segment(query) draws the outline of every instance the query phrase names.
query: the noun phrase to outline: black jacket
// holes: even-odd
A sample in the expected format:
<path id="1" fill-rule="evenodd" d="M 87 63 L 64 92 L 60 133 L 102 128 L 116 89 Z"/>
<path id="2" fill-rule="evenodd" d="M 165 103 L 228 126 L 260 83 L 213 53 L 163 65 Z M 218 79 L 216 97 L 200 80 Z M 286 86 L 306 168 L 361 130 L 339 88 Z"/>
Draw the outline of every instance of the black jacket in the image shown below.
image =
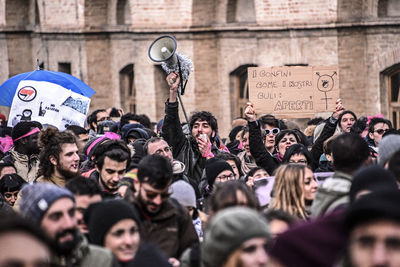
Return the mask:
<path id="1" fill-rule="evenodd" d="M 174 159 L 177 159 L 185 164 L 185 169 L 184 174 L 194 179 L 198 183 L 201 181 L 202 172 L 205 167 L 206 158 L 203 157 L 198 149 L 198 145 L 194 138 L 190 135 L 186 137 L 183 131 L 180 122 L 178 110 L 178 102 L 170 103 L 167 101 L 165 104 L 165 115 L 164 122 L 162 130 L 162 136 L 168 143 L 172 147 L 173 155 Z"/>
<path id="2" fill-rule="evenodd" d="M 249 132 L 249 140 L 250 152 L 253 157 L 256 161 L 257 166 L 264 168 L 268 173 L 268 174 L 272 175 L 274 171 L 280 164 L 279 160 L 271 155 L 266 149 L 262 140 L 261 130 L 257 122 L 248 122 Z"/>
<path id="3" fill-rule="evenodd" d="M 332 122 L 330 117 L 325 121 L 325 125 L 319 137 L 315 141 L 313 146 L 312 147 L 311 153 L 313 160 L 312 167 L 313 171 L 319 167 L 319 160 L 320 158 L 323 153 L 323 143 L 332 136 L 333 136 L 336 128 L 337 124 Z"/>

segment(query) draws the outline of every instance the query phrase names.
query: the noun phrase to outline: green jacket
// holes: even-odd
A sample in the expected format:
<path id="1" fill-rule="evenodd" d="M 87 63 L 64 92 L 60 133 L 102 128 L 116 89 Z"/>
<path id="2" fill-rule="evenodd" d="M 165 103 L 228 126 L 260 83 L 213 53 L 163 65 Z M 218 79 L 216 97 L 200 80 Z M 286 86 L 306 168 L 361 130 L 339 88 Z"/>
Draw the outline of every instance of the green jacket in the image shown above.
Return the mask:
<path id="1" fill-rule="evenodd" d="M 318 217 L 332 211 L 339 206 L 345 204 L 349 203 L 349 193 L 352 182 L 352 176 L 348 174 L 342 172 L 336 171 L 331 178 L 329 178 L 319 187 L 311 208 L 312 217 Z"/>
<path id="2" fill-rule="evenodd" d="M 116 266 L 116 262 L 112 254 L 108 249 L 101 247 L 89 244 L 86 238 L 82 235 L 80 235 L 81 241 L 77 247 L 70 255 L 66 256 L 55 256 L 52 260 L 56 266 L 75 267 L 100 267 L 98 266 L 107 267 Z"/>

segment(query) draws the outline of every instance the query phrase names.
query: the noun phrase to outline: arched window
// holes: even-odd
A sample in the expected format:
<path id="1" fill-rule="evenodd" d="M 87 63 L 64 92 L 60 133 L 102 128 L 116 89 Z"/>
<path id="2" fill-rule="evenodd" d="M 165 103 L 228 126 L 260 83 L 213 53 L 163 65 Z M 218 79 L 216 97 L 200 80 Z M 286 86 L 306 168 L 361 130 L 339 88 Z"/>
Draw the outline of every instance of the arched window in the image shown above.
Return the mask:
<path id="1" fill-rule="evenodd" d="M 164 104 L 167 99 L 169 95 L 169 87 L 166 81 L 165 82 L 166 75 L 165 71 L 161 68 L 161 65 L 155 65 L 154 70 L 154 82 L 155 90 L 156 112 L 156 119 L 158 120 L 164 117 L 165 110 L 165 106 Z"/>
<path id="2" fill-rule="evenodd" d="M 396 0 L 379 0 L 378 5 L 378 17 L 399 17 L 400 15 L 400 1 Z"/>
<path id="3" fill-rule="evenodd" d="M 247 68 L 250 67 L 254 67 L 257 65 L 251 64 L 247 64 L 239 67 L 230 73 L 230 78 L 231 100 L 231 105 L 232 119 L 239 117 L 244 117 L 244 109 L 246 104 L 249 100 L 249 93 L 248 80 L 247 73 L 248 75 Z"/>
<path id="4" fill-rule="evenodd" d="M 29 1 L 23 0 L 6 0 L 6 25 L 9 26 L 15 26 L 20 27 L 24 26 L 29 25 Z"/>
<path id="5" fill-rule="evenodd" d="M 35 8 L 34 6 L 35 10 L 34 15 L 35 15 L 34 20 L 35 25 L 40 25 L 40 16 L 38 4 L 37 0 L 35 2 Z"/>
<path id="6" fill-rule="evenodd" d="M 391 70 L 388 74 L 388 93 L 390 118 L 393 123 L 393 127 L 396 129 L 400 127 L 400 100 L 399 96 L 400 96 L 399 92 L 400 88 L 400 64 L 398 64 L 391 68 Z"/>
<path id="7" fill-rule="evenodd" d="M 254 0 L 230 0 L 228 1 L 227 12 L 227 23 L 242 23 L 255 22 L 256 20 L 255 13 Z"/>
<path id="8" fill-rule="evenodd" d="M 121 108 L 122 106 L 125 111 L 125 112 L 129 112 L 136 113 L 136 91 L 134 79 L 134 66 L 133 64 L 129 64 L 122 68 L 119 73 L 120 89 Z"/>
<path id="9" fill-rule="evenodd" d="M 126 25 L 131 24 L 130 19 L 130 13 L 129 0 L 118 0 L 117 4 L 116 15 L 116 20 L 118 25 Z"/>

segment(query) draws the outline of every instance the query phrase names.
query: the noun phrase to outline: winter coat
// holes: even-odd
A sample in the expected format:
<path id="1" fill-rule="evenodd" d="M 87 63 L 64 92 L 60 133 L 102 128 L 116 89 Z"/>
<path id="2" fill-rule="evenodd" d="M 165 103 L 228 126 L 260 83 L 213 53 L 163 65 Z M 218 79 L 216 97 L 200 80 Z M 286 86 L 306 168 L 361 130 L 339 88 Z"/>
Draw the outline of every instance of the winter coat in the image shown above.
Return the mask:
<path id="1" fill-rule="evenodd" d="M 256 161 L 257 166 L 259 166 L 263 168 L 270 174 L 274 173 L 274 171 L 280 164 L 279 160 L 271 155 L 267 150 L 264 145 L 261 134 L 261 130 L 256 120 L 248 123 L 249 129 L 249 134 L 250 152 L 253 157 Z"/>
<path id="2" fill-rule="evenodd" d="M 153 215 L 148 214 L 137 200 L 133 197 L 131 191 L 127 191 L 125 199 L 130 202 L 136 207 L 140 214 L 141 225 L 140 230 L 140 236 L 142 241 L 155 244 L 170 257 L 179 258 L 183 251 L 195 243 L 199 242 L 197 234 L 192 222 L 192 219 L 187 210 L 176 201 L 170 198 L 163 203 L 161 209 L 157 214 Z"/>
<path id="3" fill-rule="evenodd" d="M 34 181 L 37 176 L 37 175 L 39 168 L 39 160 L 38 155 L 32 154 L 34 155 L 29 156 L 24 154 L 19 153 L 12 148 L 8 153 L 10 153 L 8 155 L 3 158 L 0 162 L 2 163 L 6 163 L 13 164 L 16 169 L 18 175 L 22 177 L 23 179 L 29 183 Z"/>
<path id="4" fill-rule="evenodd" d="M 312 168 L 314 171 L 317 167 L 318 168 L 320 156 L 323 154 L 323 143 L 332 136 L 334 135 L 336 128 L 336 121 L 331 117 L 326 120 L 323 128 L 322 131 L 317 139 L 314 139 L 315 141 L 313 146 L 312 147 L 311 153 L 313 160 L 312 164 Z"/>
<path id="5" fill-rule="evenodd" d="M 44 177 L 43 175 L 39 177 L 34 180 L 35 183 L 50 183 L 56 185 L 60 187 L 65 187 L 67 181 L 66 180 L 66 179 L 58 177 L 53 174 L 49 177 Z"/>
<path id="6" fill-rule="evenodd" d="M 90 179 L 96 182 L 100 186 L 101 190 L 102 199 L 113 199 L 117 197 L 118 195 L 118 190 L 112 191 L 110 191 L 106 189 L 101 185 L 99 172 L 96 170 L 90 174 L 89 179 Z"/>
<path id="7" fill-rule="evenodd" d="M 150 244 L 142 243 L 141 243 L 133 260 L 128 262 L 118 262 L 118 267 L 171 267 L 165 255 L 155 246 Z"/>
<path id="8" fill-rule="evenodd" d="M 178 107 L 178 102 L 170 103 L 167 101 L 165 104 L 165 115 L 164 122 L 161 135 L 167 142 L 172 148 L 174 158 L 184 163 L 185 167 L 184 174 L 189 177 L 193 178 L 198 184 L 201 179 L 202 172 L 205 167 L 206 158 L 202 156 L 198 148 L 197 142 L 195 140 L 191 135 L 185 136 L 182 129 L 179 118 Z"/>
<path id="9" fill-rule="evenodd" d="M 311 209 L 311 213 L 313 217 L 318 217 L 323 215 L 334 210 L 340 206 L 349 203 L 349 193 L 352 182 L 352 176 L 348 174 L 338 171 L 336 171 L 331 178 L 326 179 L 324 183 L 319 187 L 312 205 Z"/>
<path id="10" fill-rule="evenodd" d="M 73 250 L 71 254 L 67 256 L 55 256 L 52 262 L 55 262 L 55 266 L 78 267 L 97 267 L 102 266 L 106 267 L 113 266 L 117 266 L 114 258 L 112 254 L 108 249 L 93 245 L 88 244 L 87 239 L 81 235 L 81 241 L 75 250 Z"/>

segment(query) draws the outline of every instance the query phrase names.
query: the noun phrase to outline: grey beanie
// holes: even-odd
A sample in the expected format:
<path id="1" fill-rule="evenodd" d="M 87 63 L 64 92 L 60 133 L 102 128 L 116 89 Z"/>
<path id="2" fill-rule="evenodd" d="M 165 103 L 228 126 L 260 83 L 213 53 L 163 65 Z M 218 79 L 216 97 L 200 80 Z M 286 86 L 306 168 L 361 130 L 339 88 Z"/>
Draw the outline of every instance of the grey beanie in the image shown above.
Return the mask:
<path id="1" fill-rule="evenodd" d="M 229 256 L 234 250 L 238 248 L 246 241 L 253 238 L 260 237 L 270 238 L 269 226 L 262 216 L 254 210 L 246 207 L 231 207 L 223 210 L 217 213 L 210 223 L 206 231 L 202 249 L 203 256 L 203 263 L 205 267 L 220 267 L 226 262 Z"/>
<path id="2" fill-rule="evenodd" d="M 393 154 L 400 150 L 400 135 L 392 134 L 391 135 L 385 136 L 379 144 L 378 161 L 379 166 L 384 166 L 388 160 L 392 157 Z"/>
<path id="3" fill-rule="evenodd" d="M 170 197 L 175 199 L 183 206 L 196 208 L 196 199 L 195 192 L 192 186 L 188 183 L 182 180 L 179 180 L 170 185 L 170 190 L 172 193 Z"/>
<path id="4" fill-rule="evenodd" d="M 22 216 L 31 220 L 37 223 L 40 223 L 44 215 L 53 203 L 59 199 L 64 198 L 69 198 L 75 202 L 73 194 L 68 190 L 52 184 L 44 183 L 35 183 L 31 184 L 25 185 L 22 189 L 20 193 L 20 212 Z"/>

